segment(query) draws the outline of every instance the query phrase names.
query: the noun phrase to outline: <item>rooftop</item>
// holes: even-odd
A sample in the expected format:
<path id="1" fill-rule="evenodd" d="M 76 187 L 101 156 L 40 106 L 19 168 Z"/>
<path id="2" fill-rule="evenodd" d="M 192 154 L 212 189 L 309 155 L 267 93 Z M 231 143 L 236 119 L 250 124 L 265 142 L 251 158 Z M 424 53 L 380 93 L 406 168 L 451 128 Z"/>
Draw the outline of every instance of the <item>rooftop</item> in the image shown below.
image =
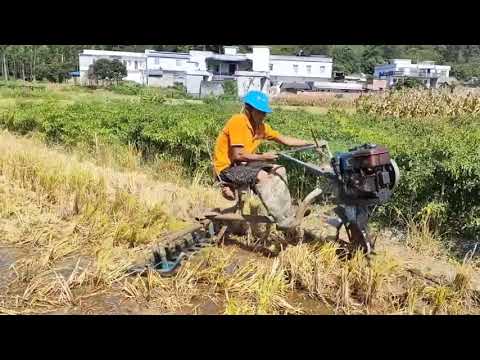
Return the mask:
<path id="1" fill-rule="evenodd" d="M 317 62 L 325 62 L 332 63 L 332 58 L 330 58 L 322 56 L 295 56 L 275 55 L 270 55 L 270 59 L 273 60 L 277 60 L 296 61 Z"/>
<path id="2" fill-rule="evenodd" d="M 101 56 L 106 56 L 104 55 L 112 56 L 116 56 L 144 58 L 146 56 L 142 53 L 134 52 L 113 51 L 100 50 L 97 50 L 85 49 L 87 50 L 83 50 L 83 51 L 80 55 Z"/>
<path id="3" fill-rule="evenodd" d="M 149 50 L 145 50 L 145 55 L 153 57 L 173 58 L 187 59 L 191 58 L 189 53 L 179 53 L 175 52 L 159 51 Z"/>
<path id="4" fill-rule="evenodd" d="M 291 82 L 293 83 L 282 83 L 281 88 L 284 89 L 305 90 L 311 90 L 311 86 L 305 82 L 301 83 L 295 82 Z"/>
<path id="5" fill-rule="evenodd" d="M 375 65 L 375 68 L 380 69 L 383 67 L 387 68 L 391 68 L 394 65 L 399 65 L 403 67 L 416 68 L 435 68 L 438 70 L 450 70 L 452 66 L 446 65 L 441 65 L 437 64 L 436 65 L 434 61 L 420 61 L 416 63 L 412 63 L 411 60 L 400 59 L 403 61 L 396 61 L 399 59 L 394 59 L 392 60 L 388 60 L 388 62 L 386 63 Z"/>
<path id="6" fill-rule="evenodd" d="M 232 61 L 236 62 L 243 61 L 247 61 L 248 59 L 244 54 L 232 55 L 218 54 L 214 54 L 206 57 L 208 58 L 206 59 L 210 59 L 222 61 Z"/>

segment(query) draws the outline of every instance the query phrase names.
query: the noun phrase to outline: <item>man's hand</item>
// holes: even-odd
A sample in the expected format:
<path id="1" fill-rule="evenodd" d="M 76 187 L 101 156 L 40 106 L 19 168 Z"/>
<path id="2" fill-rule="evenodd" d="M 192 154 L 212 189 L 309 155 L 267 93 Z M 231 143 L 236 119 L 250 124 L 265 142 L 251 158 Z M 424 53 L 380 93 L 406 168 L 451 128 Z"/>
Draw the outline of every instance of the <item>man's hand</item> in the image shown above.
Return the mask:
<path id="1" fill-rule="evenodd" d="M 278 159 L 278 155 L 274 152 L 269 152 L 262 154 L 262 156 L 265 161 L 274 161 Z"/>

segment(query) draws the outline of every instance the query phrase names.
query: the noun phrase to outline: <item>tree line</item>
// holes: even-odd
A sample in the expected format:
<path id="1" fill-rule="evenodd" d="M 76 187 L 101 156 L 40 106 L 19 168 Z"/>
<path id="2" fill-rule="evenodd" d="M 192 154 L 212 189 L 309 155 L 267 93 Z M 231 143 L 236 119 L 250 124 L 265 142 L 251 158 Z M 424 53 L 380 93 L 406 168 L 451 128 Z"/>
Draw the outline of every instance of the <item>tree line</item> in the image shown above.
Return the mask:
<path id="1" fill-rule="evenodd" d="M 0 80 L 14 80 L 37 81 L 46 80 L 54 82 L 62 82 L 68 77 L 70 72 L 79 70 L 78 54 L 84 49 L 89 49 L 142 52 L 146 49 L 152 49 L 162 51 L 186 52 L 192 49 L 204 50 L 217 52 L 222 50 L 222 45 L 0 45 Z"/>
<path id="2" fill-rule="evenodd" d="M 480 77 L 480 45 L 271 45 L 272 54 L 293 55 L 297 54 L 310 55 L 324 55 L 334 58 L 334 71 L 341 71 L 349 74 L 362 72 L 368 74 L 373 74 L 374 66 L 393 58 L 407 58 L 417 61 L 431 60 L 439 64 L 444 64 L 452 66 L 451 75 L 460 80 L 468 80 L 474 77 Z M 92 49 L 126 51 L 142 52 L 146 49 L 152 49 L 162 51 L 187 52 L 191 50 L 202 50 L 218 52 L 223 52 L 223 45 L 0 45 L 0 79 L 5 80 L 11 80 L 20 79 L 28 81 L 34 81 L 47 80 L 55 82 L 62 82 L 68 77 L 70 72 L 78 70 L 78 54 L 84 49 Z M 240 51 L 245 52 L 252 49 L 248 46 L 240 46 Z"/>

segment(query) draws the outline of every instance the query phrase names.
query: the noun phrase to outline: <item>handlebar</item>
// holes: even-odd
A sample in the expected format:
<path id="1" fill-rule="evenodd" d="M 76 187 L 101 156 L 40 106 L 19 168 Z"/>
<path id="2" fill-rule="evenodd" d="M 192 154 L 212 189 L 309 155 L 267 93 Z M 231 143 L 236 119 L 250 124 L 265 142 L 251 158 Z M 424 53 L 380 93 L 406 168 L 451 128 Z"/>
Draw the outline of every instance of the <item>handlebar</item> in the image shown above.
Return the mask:
<path id="1" fill-rule="evenodd" d="M 317 176 L 321 176 L 336 179 L 336 176 L 332 168 L 328 167 L 320 166 L 304 162 L 293 157 L 287 154 L 287 152 L 283 152 L 278 154 L 279 156 L 280 157 L 293 162 L 304 167 L 304 168 L 312 173 Z"/>
<path id="2" fill-rule="evenodd" d="M 286 154 L 298 152 L 314 149 L 317 147 L 315 144 L 310 144 L 312 145 L 308 145 L 300 147 L 295 148 L 291 150 L 284 151 L 279 153 L 279 155 L 282 154 Z"/>

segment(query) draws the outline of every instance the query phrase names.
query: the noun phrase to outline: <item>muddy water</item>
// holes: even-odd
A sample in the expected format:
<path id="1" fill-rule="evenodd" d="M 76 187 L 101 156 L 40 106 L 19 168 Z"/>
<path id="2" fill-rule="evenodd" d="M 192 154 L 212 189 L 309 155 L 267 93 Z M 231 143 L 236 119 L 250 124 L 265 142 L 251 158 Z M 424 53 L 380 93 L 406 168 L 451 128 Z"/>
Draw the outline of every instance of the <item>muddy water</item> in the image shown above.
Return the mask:
<path id="1" fill-rule="evenodd" d="M 119 294 L 109 294 L 107 295 L 101 295 L 95 298 L 91 298 L 76 306 L 56 309 L 45 313 L 47 315 L 122 315 L 143 314 L 159 314 L 159 312 L 151 311 L 147 311 L 138 304 L 133 301 L 124 301 L 125 299 Z"/>
<path id="2" fill-rule="evenodd" d="M 19 249 L 11 247 L 0 247 L 0 271 L 4 270 L 4 269 L 9 267 L 13 262 L 15 262 L 18 257 L 21 256 L 21 252 Z"/>
<path id="3" fill-rule="evenodd" d="M 113 290 L 108 293 L 101 293 L 81 300 L 76 306 L 55 309 L 43 313 L 52 315 L 59 314 L 135 314 L 142 313 L 141 307 L 134 301 L 130 301 L 116 291 Z M 27 256 L 26 252 L 21 249 L 13 247 L 0 247 L 0 296 L 5 294 L 11 281 L 15 279 L 15 274 L 10 268 L 11 265 L 21 258 Z M 77 265 L 81 268 L 85 267 L 92 259 L 79 256 L 66 259 L 58 267 L 58 273 L 67 278 Z"/>
<path id="4" fill-rule="evenodd" d="M 43 313 L 52 315 L 59 314 L 102 314 L 106 315 L 111 314 L 126 315 L 130 314 L 141 315 L 149 315 L 166 314 L 159 309 L 151 306 L 147 303 L 140 303 L 134 300 L 126 298 L 119 289 L 111 289 L 105 292 L 82 298 L 81 295 L 88 294 L 88 290 L 84 289 L 82 294 L 78 294 L 81 300 L 73 306 L 51 310 Z M 14 274 L 10 267 L 13 263 L 26 255 L 21 249 L 9 247 L 0 247 L 0 295 L 5 294 L 8 288 L 8 284 L 14 279 Z M 221 298 L 212 299 L 206 295 L 191 299 L 191 305 L 175 312 L 177 314 L 218 315 L 223 314 L 225 305 Z M 291 304 L 302 309 L 304 314 L 331 314 L 334 313 L 318 300 L 312 299 L 302 293 L 292 293 L 286 300 Z M 235 253 L 232 265 L 232 271 L 254 257 L 258 261 L 270 261 L 261 255 L 232 246 Z M 79 261 L 79 267 L 83 269 L 92 259 L 81 257 L 71 257 L 60 264 L 58 270 L 64 277 L 68 277 Z"/>
<path id="5" fill-rule="evenodd" d="M 12 247 L 0 247 L 0 295 L 4 293 L 10 281 L 12 281 L 14 277 L 14 273 L 10 270 L 10 266 L 21 257 L 22 257 L 23 253 L 20 249 Z"/>
<path id="6" fill-rule="evenodd" d="M 298 292 L 288 294 L 287 301 L 292 305 L 296 307 L 300 307 L 304 315 L 335 315 L 334 311 L 331 309 L 320 300 L 312 298 L 305 294 Z"/>
<path id="7" fill-rule="evenodd" d="M 190 314 L 199 315 L 220 315 L 224 313 L 224 303 L 223 299 L 213 299 L 206 296 L 201 296 L 197 297 L 193 297 L 191 300 L 191 306 L 185 306 L 174 314 L 181 315 L 192 315 Z"/>

